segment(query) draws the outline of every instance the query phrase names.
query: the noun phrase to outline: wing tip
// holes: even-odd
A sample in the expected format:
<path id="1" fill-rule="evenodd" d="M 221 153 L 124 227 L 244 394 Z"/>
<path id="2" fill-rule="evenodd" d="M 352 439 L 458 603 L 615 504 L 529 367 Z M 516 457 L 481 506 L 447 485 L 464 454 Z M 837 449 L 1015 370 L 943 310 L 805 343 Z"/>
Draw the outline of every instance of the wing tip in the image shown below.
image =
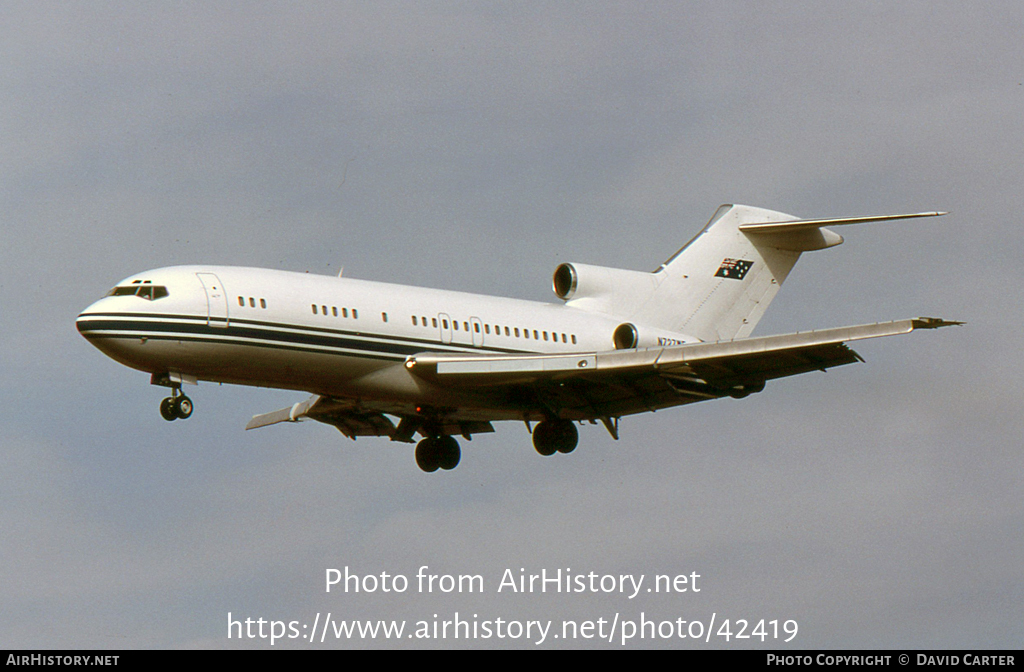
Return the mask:
<path id="1" fill-rule="evenodd" d="M 932 329 L 950 326 L 959 326 L 967 323 L 963 321 L 947 320 L 942 318 L 928 317 L 919 317 L 912 320 L 913 328 L 918 329 Z"/>

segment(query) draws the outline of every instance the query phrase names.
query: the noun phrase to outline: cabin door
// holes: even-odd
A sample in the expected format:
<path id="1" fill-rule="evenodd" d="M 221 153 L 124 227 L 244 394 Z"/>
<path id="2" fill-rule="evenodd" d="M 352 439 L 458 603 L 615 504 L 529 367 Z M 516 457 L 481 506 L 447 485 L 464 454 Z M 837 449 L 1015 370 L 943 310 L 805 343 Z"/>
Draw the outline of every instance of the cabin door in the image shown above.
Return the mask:
<path id="1" fill-rule="evenodd" d="M 196 273 L 204 288 L 207 301 L 207 313 L 208 319 L 207 324 L 212 327 L 227 328 L 229 321 L 227 296 L 222 284 L 217 276 L 212 273 Z"/>

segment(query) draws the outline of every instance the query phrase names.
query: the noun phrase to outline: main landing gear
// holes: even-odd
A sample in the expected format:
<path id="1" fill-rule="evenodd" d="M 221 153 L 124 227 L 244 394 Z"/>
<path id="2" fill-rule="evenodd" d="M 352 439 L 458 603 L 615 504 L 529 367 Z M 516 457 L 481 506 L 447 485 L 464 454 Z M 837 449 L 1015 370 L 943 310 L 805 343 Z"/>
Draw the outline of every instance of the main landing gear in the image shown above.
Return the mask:
<path id="1" fill-rule="evenodd" d="M 533 430 L 533 444 L 538 453 L 548 457 L 556 452 L 567 454 L 575 450 L 578 443 L 578 431 L 574 423 L 569 420 L 554 419 L 541 421 Z"/>
<path id="2" fill-rule="evenodd" d="M 555 419 L 541 421 L 532 431 L 534 448 L 542 455 L 549 456 L 558 453 L 568 454 L 575 450 L 578 443 L 578 431 L 573 421 Z M 448 435 L 442 436 L 429 436 L 419 441 L 414 452 L 417 464 L 423 471 L 430 472 L 454 469 L 460 462 L 461 450 L 456 439 Z"/>
<path id="3" fill-rule="evenodd" d="M 192 414 L 193 408 L 193 404 L 190 398 L 181 393 L 180 388 L 172 388 L 172 396 L 163 399 L 160 405 L 160 413 L 163 418 L 168 421 L 172 421 L 178 419 L 186 419 Z"/>
<path id="4" fill-rule="evenodd" d="M 454 469 L 459 463 L 461 456 L 461 450 L 457 441 L 451 436 L 435 436 L 422 439 L 416 446 L 415 455 L 417 464 L 423 471 L 433 472 L 438 469 L 449 470 Z"/>

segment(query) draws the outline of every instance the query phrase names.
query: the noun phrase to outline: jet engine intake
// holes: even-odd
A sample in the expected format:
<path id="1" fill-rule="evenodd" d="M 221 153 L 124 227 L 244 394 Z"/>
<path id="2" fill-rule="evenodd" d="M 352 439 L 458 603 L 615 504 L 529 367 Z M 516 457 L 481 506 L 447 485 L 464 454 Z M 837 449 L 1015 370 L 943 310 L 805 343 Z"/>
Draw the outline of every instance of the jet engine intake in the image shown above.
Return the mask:
<path id="1" fill-rule="evenodd" d="M 647 300 L 653 293 L 657 285 L 657 280 L 652 273 L 574 263 L 560 263 L 553 275 L 553 289 L 556 296 L 565 301 L 578 300 L 594 300 L 603 303 L 622 303 L 635 306 Z"/>
<path id="2" fill-rule="evenodd" d="M 637 329 L 632 323 L 623 323 L 616 328 L 613 334 L 613 340 L 615 349 L 631 349 L 637 347 L 639 340 Z"/>

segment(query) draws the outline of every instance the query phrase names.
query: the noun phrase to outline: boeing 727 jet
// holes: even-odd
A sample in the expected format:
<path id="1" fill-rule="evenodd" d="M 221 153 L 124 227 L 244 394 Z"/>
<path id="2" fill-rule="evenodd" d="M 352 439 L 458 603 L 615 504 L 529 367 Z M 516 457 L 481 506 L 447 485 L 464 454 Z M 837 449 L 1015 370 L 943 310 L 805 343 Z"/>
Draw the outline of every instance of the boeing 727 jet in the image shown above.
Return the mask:
<path id="1" fill-rule="evenodd" d="M 457 437 L 492 432 L 494 421 L 524 421 L 539 454 L 570 453 L 578 443 L 577 423 L 602 424 L 617 440 L 620 417 L 723 397 L 741 398 L 763 390 L 769 380 L 862 361 L 847 342 L 957 324 L 933 317 L 752 338 L 751 333 L 802 253 L 840 245 L 844 238 L 826 227 L 943 215 L 939 211 L 889 216 L 804 220 L 767 209 L 725 204 L 693 239 L 652 273 L 564 262 L 554 270 L 553 289 L 561 305 L 275 270 L 219 266 L 178 266 L 147 271 L 126 278 L 77 317 L 77 330 L 101 351 L 122 364 L 151 374 L 151 384 L 171 388 L 159 411 L 167 421 L 189 418 L 194 406 L 181 387 L 201 381 L 301 390 L 312 396 L 287 408 L 253 417 L 246 429 L 309 418 L 337 427 L 346 437 L 381 436 L 409 444 L 419 435 L 414 457 L 422 470 L 453 469 L 461 459 Z"/>

